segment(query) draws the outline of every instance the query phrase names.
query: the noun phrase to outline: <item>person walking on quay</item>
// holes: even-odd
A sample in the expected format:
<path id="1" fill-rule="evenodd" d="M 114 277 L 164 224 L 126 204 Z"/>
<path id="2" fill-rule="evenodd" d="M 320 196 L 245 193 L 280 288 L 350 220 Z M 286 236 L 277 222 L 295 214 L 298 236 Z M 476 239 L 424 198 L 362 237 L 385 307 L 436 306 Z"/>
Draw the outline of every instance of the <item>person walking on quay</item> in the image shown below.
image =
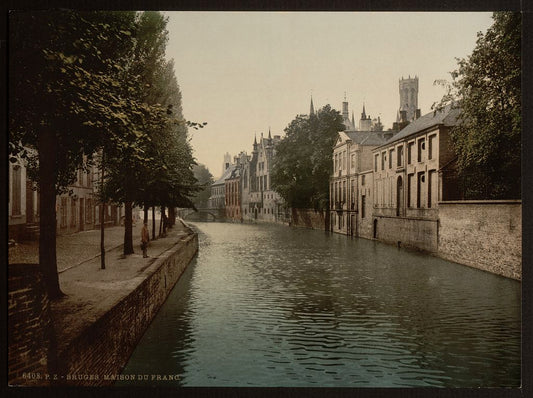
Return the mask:
<path id="1" fill-rule="evenodd" d="M 147 247 L 149 240 L 149 234 L 146 221 L 145 223 L 144 221 L 143 226 L 141 233 L 141 248 L 143 252 L 143 258 L 145 258 L 149 257 L 147 254 Z"/>

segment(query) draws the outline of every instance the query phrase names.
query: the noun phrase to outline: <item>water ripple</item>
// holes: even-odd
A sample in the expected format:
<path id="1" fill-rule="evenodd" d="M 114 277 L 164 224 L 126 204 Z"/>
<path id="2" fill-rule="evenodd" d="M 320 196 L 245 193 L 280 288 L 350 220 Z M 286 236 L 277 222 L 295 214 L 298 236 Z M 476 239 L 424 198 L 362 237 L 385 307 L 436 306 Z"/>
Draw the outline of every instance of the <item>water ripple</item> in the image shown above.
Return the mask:
<path id="1" fill-rule="evenodd" d="M 518 386 L 520 382 L 520 283 L 431 257 L 366 240 L 350 239 L 317 231 L 297 230 L 279 226 L 197 223 L 200 234 L 200 250 L 197 260 L 189 266 L 146 333 L 123 373 L 180 374 L 179 386 L 309 386 L 382 387 L 463 387 Z"/>

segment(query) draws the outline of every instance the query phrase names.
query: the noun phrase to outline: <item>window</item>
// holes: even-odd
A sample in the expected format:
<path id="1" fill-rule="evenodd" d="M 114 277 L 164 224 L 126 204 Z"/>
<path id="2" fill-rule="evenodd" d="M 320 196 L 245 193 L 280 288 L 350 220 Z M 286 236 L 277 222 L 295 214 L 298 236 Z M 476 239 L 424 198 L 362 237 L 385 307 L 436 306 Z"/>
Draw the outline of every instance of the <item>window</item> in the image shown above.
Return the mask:
<path id="1" fill-rule="evenodd" d="M 392 169 L 392 164 L 394 149 L 390 149 L 389 152 L 389 169 Z"/>
<path id="2" fill-rule="evenodd" d="M 376 154 L 375 156 L 374 167 L 374 171 L 377 172 L 378 170 L 378 158 L 379 154 Z"/>
<path id="3" fill-rule="evenodd" d="M 413 198 L 412 192 L 414 184 L 413 185 L 414 179 L 414 174 L 410 174 L 408 175 L 407 188 L 407 207 L 410 208 L 412 207 L 412 196 Z"/>
<path id="4" fill-rule="evenodd" d="M 361 185 L 364 186 L 365 184 L 365 177 L 367 176 L 363 175 L 361 177 Z"/>
<path id="5" fill-rule="evenodd" d="M 425 178 L 425 174 L 424 172 L 421 172 L 417 173 L 417 208 L 425 207 L 424 206 L 423 200 L 424 196 Z"/>
<path id="6" fill-rule="evenodd" d="M 21 215 L 21 167 L 18 165 L 14 165 L 12 173 L 12 215 Z"/>
<path id="7" fill-rule="evenodd" d="M 412 164 L 412 160 L 413 152 L 414 142 L 410 142 L 409 144 L 408 142 L 408 164 Z"/>
<path id="8" fill-rule="evenodd" d="M 429 135 L 428 150 L 428 159 L 433 159 L 433 153 L 435 145 L 436 137 L 436 135 L 431 135 L 430 137 Z"/>
<path id="9" fill-rule="evenodd" d="M 355 167 L 355 154 L 352 154 L 351 157 L 351 169 L 354 169 Z"/>
<path id="10" fill-rule="evenodd" d="M 418 162 L 422 162 L 423 157 L 422 155 L 425 148 L 425 139 L 423 138 L 418 140 L 418 145 L 417 160 Z"/>
<path id="11" fill-rule="evenodd" d="M 347 191 L 346 185 L 346 181 L 343 181 L 343 202 L 346 203 L 346 189 Z"/>
<path id="12" fill-rule="evenodd" d="M 398 148 L 397 146 L 397 167 L 401 167 L 403 164 L 403 146 L 399 146 Z"/>
<path id="13" fill-rule="evenodd" d="M 351 209 L 354 210 L 355 210 L 356 192 L 356 181 L 354 180 L 352 180 L 352 186 L 350 199 L 351 203 Z"/>
<path id="14" fill-rule="evenodd" d="M 87 199 L 86 202 L 86 221 L 87 223 L 91 223 L 93 222 L 92 211 L 92 199 Z"/>
<path id="15" fill-rule="evenodd" d="M 385 168 L 386 152 L 382 152 L 381 157 L 381 170 L 384 170 Z"/>
<path id="16" fill-rule="evenodd" d="M 73 198 L 70 199 L 71 203 L 71 219 L 70 226 L 76 226 L 76 204 L 76 200 Z"/>
<path id="17" fill-rule="evenodd" d="M 347 170 L 347 154 L 345 150 L 343 153 L 343 169 L 346 170 Z"/>
<path id="18" fill-rule="evenodd" d="M 366 197 L 367 196 L 363 195 L 361 197 L 361 218 L 365 218 L 366 202 Z"/>

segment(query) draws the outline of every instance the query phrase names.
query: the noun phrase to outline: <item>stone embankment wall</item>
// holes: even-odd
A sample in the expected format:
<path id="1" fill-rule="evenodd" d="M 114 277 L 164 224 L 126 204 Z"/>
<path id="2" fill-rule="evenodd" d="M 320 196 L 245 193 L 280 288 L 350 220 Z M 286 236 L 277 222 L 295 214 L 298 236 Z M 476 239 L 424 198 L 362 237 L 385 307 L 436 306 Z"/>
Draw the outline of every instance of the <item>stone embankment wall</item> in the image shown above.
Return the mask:
<path id="1" fill-rule="evenodd" d="M 163 253 L 150 267 L 150 275 L 130 294 L 61 350 L 58 354 L 58 361 L 62 366 L 57 373 L 74 375 L 78 374 L 101 375 L 98 380 L 71 380 L 72 385 L 109 385 L 114 382 L 102 375 L 116 375 L 123 368 L 141 337 L 185 269 L 198 250 L 198 239 L 197 234 L 191 234 L 183 238 L 172 248 Z"/>
<path id="2" fill-rule="evenodd" d="M 329 211 L 317 211 L 313 209 L 300 209 L 292 208 L 291 211 L 291 220 L 290 225 L 297 227 L 302 227 L 315 229 L 320 230 L 327 230 L 327 226 L 329 225 Z"/>
<path id="3" fill-rule="evenodd" d="M 189 234 L 185 236 L 174 246 L 159 256 L 139 277 L 143 280 L 134 290 L 109 311 L 90 325 L 71 341 L 64 341 L 56 347 L 50 321 L 50 305 L 38 267 L 34 265 L 10 266 L 9 279 L 9 365 L 9 385 L 55 385 L 54 380 L 43 379 L 44 374 L 72 375 L 66 380 L 58 380 L 59 384 L 91 386 L 109 385 L 115 381 L 107 378 L 103 375 L 116 375 L 120 373 L 140 339 L 179 278 L 198 250 L 198 235 L 189 229 Z"/>
<path id="4" fill-rule="evenodd" d="M 8 270 L 9 281 L 8 286 L 8 379 L 9 385 L 40 385 L 45 374 L 49 373 L 49 361 L 52 350 L 52 341 L 50 333 L 50 303 L 46 292 L 42 274 L 38 265 L 34 264 L 10 264 Z"/>
<path id="5" fill-rule="evenodd" d="M 472 201 L 452 202 L 439 202 L 439 222 L 438 255 L 448 260 L 463 264 L 517 280 L 521 279 L 522 228 L 521 201 Z"/>
<path id="6" fill-rule="evenodd" d="M 407 247 L 422 250 L 431 253 L 436 253 L 438 248 L 437 235 L 438 224 L 437 220 L 428 220 L 415 218 L 401 217 L 373 217 L 373 237 L 386 243 L 397 245 L 401 247 Z"/>

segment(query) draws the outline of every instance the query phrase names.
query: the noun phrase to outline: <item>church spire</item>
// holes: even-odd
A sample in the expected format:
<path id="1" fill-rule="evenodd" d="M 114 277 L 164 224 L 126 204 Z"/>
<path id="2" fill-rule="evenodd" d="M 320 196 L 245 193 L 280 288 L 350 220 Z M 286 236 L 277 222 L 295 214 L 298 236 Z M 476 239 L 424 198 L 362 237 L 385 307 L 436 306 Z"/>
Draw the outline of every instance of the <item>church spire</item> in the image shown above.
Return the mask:
<path id="1" fill-rule="evenodd" d="M 352 111 L 352 125 L 355 130 L 355 123 L 353 109 Z"/>
<path id="2" fill-rule="evenodd" d="M 312 97 L 311 95 L 310 107 L 310 111 L 309 116 L 314 115 L 314 107 Z"/>
<path id="3" fill-rule="evenodd" d="M 271 134 L 271 130 L 269 125 L 269 132 L 268 139 L 271 140 L 272 139 Z"/>
<path id="4" fill-rule="evenodd" d="M 366 117 L 365 106 L 363 102 L 363 108 L 361 116 L 361 119 L 366 119 Z"/>

